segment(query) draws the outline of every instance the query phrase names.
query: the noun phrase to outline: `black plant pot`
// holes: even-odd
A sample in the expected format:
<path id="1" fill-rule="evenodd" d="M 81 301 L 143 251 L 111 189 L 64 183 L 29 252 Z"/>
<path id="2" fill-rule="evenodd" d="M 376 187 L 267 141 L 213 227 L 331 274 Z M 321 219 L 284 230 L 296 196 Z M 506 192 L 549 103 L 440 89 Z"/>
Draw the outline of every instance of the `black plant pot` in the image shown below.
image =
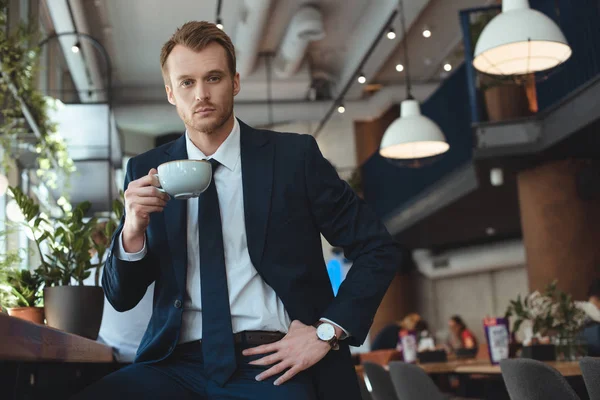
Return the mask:
<path id="1" fill-rule="evenodd" d="M 551 344 L 537 344 L 535 345 L 527 346 L 523 346 L 521 356 L 523 358 L 527 358 L 536 360 L 541 361 L 556 361 L 556 350 L 555 345 Z"/>
<path id="2" fill-rule="evenodd" d="M 44 289 L 44 303 L 47 325 L 51 327 L 88 338 L 93 340 L 97 339 L 102 319 L 104 303 L 104 295 L 102 287 L 96 286 L 57 286 Z"/>

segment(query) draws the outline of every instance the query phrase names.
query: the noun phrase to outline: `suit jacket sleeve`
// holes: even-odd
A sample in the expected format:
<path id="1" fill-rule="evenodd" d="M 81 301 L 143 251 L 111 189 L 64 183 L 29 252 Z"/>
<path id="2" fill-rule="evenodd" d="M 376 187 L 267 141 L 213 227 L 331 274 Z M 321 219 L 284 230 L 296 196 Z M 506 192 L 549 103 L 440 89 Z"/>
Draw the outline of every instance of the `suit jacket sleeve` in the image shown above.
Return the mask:
<path id="1" fill-rule="evenodd" d="M 337 295 L 322 316 L 335 322 L 350 332 L 352 336 L 348 339 L 350 344 L 358 346 L 364 342 L 378 307 L 400 264 L 400 250 L 376 215 L 338 175 L 336 170 L 322 155 L 314 138 L 308 135 L 308 144 L 305 155 L 305 171 L 307 191 L 309 197 L 312 215 L 321 232 L 330 244 L 344 249 L 345 257 L 354 262 L 351 269 L 340 287 Z"/>
<path id="2" fill-rule="evenodd" d="M 119 242 L 125 219 L 124 215 L 118 228 L 113 235 L 112 241 L 105 265 L 105 269 L 102 278 L 102 285 L 106 296 L 111 305 L 118 311 L 122 312 L 134 308 L 144 296 L 148 286 L 156 279 L 156 265 L 152 262 L 148 252 L 141 260 L 135 261 L 127 261 L 119 259 L 116 255 Z M 134 180 L 132 169 L 133 158 L 128 162 L 124 188 L 127 189 L 130 181 Z"/>

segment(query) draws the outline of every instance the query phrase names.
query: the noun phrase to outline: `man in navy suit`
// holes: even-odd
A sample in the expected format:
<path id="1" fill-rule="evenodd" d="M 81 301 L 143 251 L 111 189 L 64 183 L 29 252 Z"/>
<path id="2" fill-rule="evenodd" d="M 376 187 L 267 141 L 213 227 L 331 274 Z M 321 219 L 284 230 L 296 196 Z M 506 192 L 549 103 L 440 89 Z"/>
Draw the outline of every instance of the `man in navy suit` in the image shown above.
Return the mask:
<path id="1" fill-rule="evenodd" d="M 325 159 L 312 136 L 253 129 L 234 117 L 233 100 L 240 89 L 239 74 L 235 72 L 235 50 L 228 36 L 210 22 L 190 22 L 180 27 L 162 49 L 161 62 L 168 101 L 175 106 L 187 130 L 179 139 L 129 160 L 125 184 L 126 215 L 115 235 L 103 275 L 103 285 L 107 298 L 117 311 L 126 311 L 137 305 L 150 283 L 155 282 L 153 314 L 133 364 L 106 377 L 82 391 L 78 398 L 123 398 L 276 399 L 361 399 L 348 345 L 359 346 L 365 339 L 375 313 L 399 265 L 399 250 L 382 224 Z M 213 183 L 197 198 L 176 201 L 157 189 L 156 166 L 179 159 L 202 159 L 212 163 Z M 335 298 L 322 256 L 321 233 L 333 245 L 342 247 L 353 265 Z"/>

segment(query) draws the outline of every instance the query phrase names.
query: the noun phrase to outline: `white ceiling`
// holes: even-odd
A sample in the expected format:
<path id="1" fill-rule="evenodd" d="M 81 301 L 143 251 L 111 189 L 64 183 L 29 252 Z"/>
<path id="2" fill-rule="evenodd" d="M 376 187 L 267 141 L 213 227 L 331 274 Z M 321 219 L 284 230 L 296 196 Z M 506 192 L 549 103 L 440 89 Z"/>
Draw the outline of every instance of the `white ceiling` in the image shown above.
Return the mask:
<path id="1" fill-rule="evenodd" d="M 159 57 L 162 46 L 174 32 L 176 28 L 191 20 L 215 20 L 217 0 L 192 1 L 188 0 L 103 0 L 107 11 L 108 20 L 112 29 L 111 39 L 115 44 L 113 58 L 116 85 L 130 86 L 161 85 L 162 81 L 160 70 Z M 230 28 L 235 27 L 234 21 L 237 17 L 238 0 L 227 0 L 222 10 L 222 17 L 228 33 L 234 35 Z"/>
<path id="2" fill-rule="evenodd" d="M 190 20 L 215 20 L 217 0 L 55 0 L 79 4 L 85 8 L 85 18 L 92 34 L 100 39 L 110 51 L 113 65 L 113 90 L 117 122 L 122 129 L 143 134 L 156 135 L 183 128 L 175 111 L 166 101 L 159 63 L 160 48 L 177 27 Z M 277 114 L 277 121 L 301 121 L 318 122 L 332 103 L 323 101 L 317 113 L 301 111 L 307 104 L 307 95 L 313 79 L 318 76 L 330 79 L 334 97 L 350 81 L 354 81 L 346 97 L 347 103 L 368 97 L 363 92 L 364 87 L 357 83 L 354 72 L 398 5 L 398 0 L 270 0 L 270 7 L 256 45 L 259 52 L 276 52 L 295 12 L 304 4 L 314 4 L 322 11 L 326 37 L 309 45 L 303 67 L 291 78 L 283 80 L 273 76 L 273 99 L 286 112 Z M 407 24 L 414 27 L 409 33 L 409 46 L 415 80 L 439 83 L 441 66 L 460 41 L 458 10 L 485 4 L 488 0 L 404 0 Z M 397 34 L 396 40 L 381 39 L 363 68 L 371 83 L 396 84 L 403 82 L 405 76 L 394 69 L 400 55 L 401 32 L 398 17 L 392 22 Z M 265 58 L 257 58 L 252 74 L 242 79 L 242 90 L 236 99 L 236 106 L 251 111 L 252 119 L 259 124 L 267 122 Z M 222 16 L 226 31 L 235 43 L 241 39 L 235 37 L 244 8 L 262 0 L 223 0 Z M 418 33 L 424 23 L 432 27 L 434 36 L 427 41 Z M 415 91 L 425 96 L 429 95 L 431 85 L 424 85 L 422 89 Z M 147 120 L 148 112 L 144 109 L 159 117 Z M 422 65 L 424 59 L 432 60 L 430 65 Z M 361 110 L 360 102 L 351 109 Z M 352 113 L 346 112 L 344 118 L 352 118 Z"/>

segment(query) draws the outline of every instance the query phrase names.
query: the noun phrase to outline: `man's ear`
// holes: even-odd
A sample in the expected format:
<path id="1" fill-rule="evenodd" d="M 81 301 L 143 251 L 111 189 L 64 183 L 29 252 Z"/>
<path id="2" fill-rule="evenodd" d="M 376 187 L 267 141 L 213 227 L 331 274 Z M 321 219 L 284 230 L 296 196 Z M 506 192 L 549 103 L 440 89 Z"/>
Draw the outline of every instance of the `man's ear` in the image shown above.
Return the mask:
<path id="1" fill-rule="evenodd" d="M 170 104 L 175 105 L 177 105 L 176 104 L 172 89 L 171 88 L 169 85 L 165 85 L 166 95 L 167 93 L 167 98 Z"/>
<path id="2" fill-rule="evenodd" d="M 234 75 L 233 82 L 233 95 L 235 96 L 239 93 L 241 88 L 240 85 L 240 77 L 239 73 L 237 73 Z"/>

